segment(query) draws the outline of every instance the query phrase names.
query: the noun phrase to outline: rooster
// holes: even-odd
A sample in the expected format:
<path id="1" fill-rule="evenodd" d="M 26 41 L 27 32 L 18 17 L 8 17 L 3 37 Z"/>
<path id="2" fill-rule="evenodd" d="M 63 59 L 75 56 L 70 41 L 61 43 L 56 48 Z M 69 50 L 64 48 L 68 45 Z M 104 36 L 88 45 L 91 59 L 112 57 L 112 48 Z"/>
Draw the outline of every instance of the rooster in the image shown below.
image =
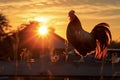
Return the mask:
<path id="1" fill-rule="evenodd" d="M 76 15 L 75 16 L 75 11 L 73 10 L 71 10 L 68 15 L 69 15 L 70 19 L 70 21 L 67 27 L 66 35 L 67 37 L 68 42 L 72 44 L 72 45 L 79 54 L 80 55 L 85 56 L 93 53 L 97 53 L 95 54 L 95 58 L 100 59 L 105 56 L 105 55 L 107 52 L 107 48 L 110 43 L 112 39 L 110 29 L 109 31 L 110 26 L 106 23 L 100 23 L 95 26 L 91 32 L 88 32 L 83 29 L 80 21 Z"/>

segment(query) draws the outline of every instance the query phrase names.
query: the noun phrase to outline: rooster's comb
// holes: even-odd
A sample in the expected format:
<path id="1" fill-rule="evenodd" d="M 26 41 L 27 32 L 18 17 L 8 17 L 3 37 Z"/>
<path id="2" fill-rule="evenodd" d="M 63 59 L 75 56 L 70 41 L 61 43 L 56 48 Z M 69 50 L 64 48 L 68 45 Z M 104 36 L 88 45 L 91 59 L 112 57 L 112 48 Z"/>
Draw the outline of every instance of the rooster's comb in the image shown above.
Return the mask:
<path id="1" fill-rule="evenodd" d="M 70 14 L 74 14 L 76 12 L 74 10 L 70 10 L 69 13 Z"/>

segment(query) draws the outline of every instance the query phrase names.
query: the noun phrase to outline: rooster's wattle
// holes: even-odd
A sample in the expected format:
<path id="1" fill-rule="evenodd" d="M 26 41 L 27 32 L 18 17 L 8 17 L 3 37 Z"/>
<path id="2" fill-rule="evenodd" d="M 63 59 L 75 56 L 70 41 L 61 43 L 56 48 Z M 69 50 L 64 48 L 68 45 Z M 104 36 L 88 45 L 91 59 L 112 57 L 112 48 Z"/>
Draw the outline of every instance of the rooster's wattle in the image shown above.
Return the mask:
<path id="1" fill-rule="evenodd" d="M 99 59 L 103 57 L 107 52 L 107 48 L 110 43 L 112 39 L 111 37 L 111 33 L 109 29 L 110 28 L 108 24 L 106 23 L 100 23 L 96 25 L 90 33 L 86 31 L 82 28 L 81 23 L 77 16 L 75 15 L 75 11 L 73 10 L 72 9 L 69 13 L 70 21 L 67 28 L 67 39 L 69 43 L 71 43 L 74 48 L 78 51 L 80 55 L 85 56 L 90 53 L 94 51 L 96 52 L 96 58 L 100 58 Z"/>

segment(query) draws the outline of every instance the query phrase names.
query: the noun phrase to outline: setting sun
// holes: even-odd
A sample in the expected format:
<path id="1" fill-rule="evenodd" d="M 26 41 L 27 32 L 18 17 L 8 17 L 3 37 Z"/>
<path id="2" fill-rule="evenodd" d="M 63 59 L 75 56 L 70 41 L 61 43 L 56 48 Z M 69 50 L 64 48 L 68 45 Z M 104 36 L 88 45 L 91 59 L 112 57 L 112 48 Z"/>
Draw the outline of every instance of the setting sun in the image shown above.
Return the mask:
<path id="1" fill-rule="evenodd" d="M 48 30 L 46 26 L 42 26 L 38 29 L 38 33 L 41 35 L 46 35 L 48 32 Z"/>

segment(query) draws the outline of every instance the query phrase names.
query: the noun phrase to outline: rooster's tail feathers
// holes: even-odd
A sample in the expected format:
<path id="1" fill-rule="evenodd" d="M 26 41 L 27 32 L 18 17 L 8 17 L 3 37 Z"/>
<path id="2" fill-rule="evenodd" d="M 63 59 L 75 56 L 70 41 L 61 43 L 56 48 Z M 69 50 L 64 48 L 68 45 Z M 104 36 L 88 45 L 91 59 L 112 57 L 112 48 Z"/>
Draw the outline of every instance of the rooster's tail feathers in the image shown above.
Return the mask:
<path id="1" fill-rule="evenodd" d="M 107 52 L 107 50 L 106 50 L 112 39 L 111 33 L 109 29 L 111 27 L 106 23 L 101 23 L 97 25 L 96 25 L 93 29 L 91 33 L 94 37 L 96 40 L 97 45 L 96 50 L 96 57 L 99 56 L 98 58 L 104 57 L 104 56 Z"/>

